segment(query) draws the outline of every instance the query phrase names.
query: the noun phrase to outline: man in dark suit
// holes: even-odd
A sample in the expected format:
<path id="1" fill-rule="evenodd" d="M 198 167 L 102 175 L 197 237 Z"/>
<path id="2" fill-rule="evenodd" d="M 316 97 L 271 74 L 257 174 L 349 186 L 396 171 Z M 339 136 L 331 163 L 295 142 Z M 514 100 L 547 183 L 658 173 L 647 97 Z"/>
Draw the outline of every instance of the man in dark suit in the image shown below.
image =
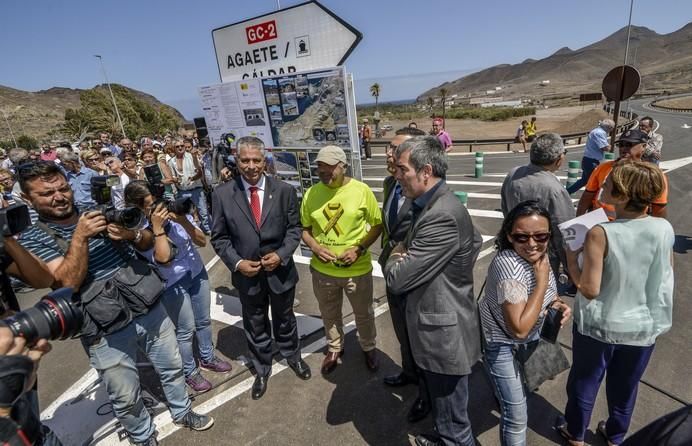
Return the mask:
<path id="1" fill-rule="evenodd" d="M 401 187 L 394 177 L 395 167 L 394 152 L 399 145 L 414 136 L 423 136 L 425 132 L 416 128 L 407 127 L 398 130 L 386 150 L 387 171 L 391 174 L 383 180 L 383 212 L 384 229 L 382 235 L 382 252 L 378 260 L 383 270 L 391 251 L 396 244 L 404 240 L 410 226 L 411 216 L 409 212 L 411 205 L 411 200 L 407 199 L 401 192 Z M 409 384 L 420 384 L 419 396 L 411 407 L 407 417 L 408 421 L 414 423 L 424 418 L 430 412 L 430 406 L 424 381 L 415 364 L 412 354 L 406 326 L 405 313 L 406 295 L 394 295 L 387 286 L 386 290 L 389 309 L 395 334 L 399 342 L 402 361 L 402 371 L 395 375 L 387 376 L 383 379 L 385 384 L 392 387 L 400 387 Z"/>
<path id="2" fill-rule="evenodd" d="M 422 369 L 431 401 L 438 438 L 419 435 L 415 440 L 417 445 L 475 445 L 468 415 L 468 379 L 472 366 L 481 358 L 477 308 L 473 293 L 473 267 L 483 239 L 474 227 L 466 209 L 447 186 L 444 179 L 447 168 L 447 156 L 436 137 L 413 137 L 402 143 L 395 152 L 397 181 L 401 184 L 404 195 L 411 200 L 411 226 L 403 242 L 394 247 L 385 266 L 385 278 L 390 291 L 397 295 L 406 294 L 406 320 L 412 353 L 417 366 Z"/>
<path id="3" fill-rule="evenodd" d="M 281 354 L 299 378 L 306 380 L 312 376 L 308 366 L 301 358 L 296 319 L 292 309 L 298 275 L 292 256 L 299 243 L 301 233 L 298 204 L 295 190 L 287 184 L 264 175 L 265 163 L 264 143 L 256 137 L 243 137 L 238 140 L 237 164 L 240 176 L 233 181 L 220 185 L 214 192 L 212 197 L 214 210 L 211 242 L 216 252 L 232 272 L 232 283 L 239 293 L 242 306 L 242 317 L 251 359 L 257 375 L 252 388 L 252 399 L 258 399 L 265 393 L 272 362 L 272 326 L 276 344 Z M 269 306 L 272 312 L 271 327 L 268 315 Z"/>

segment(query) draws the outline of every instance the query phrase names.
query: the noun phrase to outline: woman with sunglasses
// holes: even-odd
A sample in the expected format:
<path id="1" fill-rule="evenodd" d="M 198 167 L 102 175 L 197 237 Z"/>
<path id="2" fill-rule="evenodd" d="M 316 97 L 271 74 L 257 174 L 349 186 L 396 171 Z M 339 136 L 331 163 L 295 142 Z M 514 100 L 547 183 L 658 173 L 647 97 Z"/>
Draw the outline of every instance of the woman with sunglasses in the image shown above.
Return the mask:
<path id="1" fill-rule="evenodd" d="M 614 207 L 616 220 L 592 227 L 587 234 L 583 250 L 567 252 L 568 269 L 579 291 L 576 297 L 573 336 L 573 362 L 567 384 L 567 401 L 564 418 L 558 418 L 555 428 L 571 445 L 582 446 L 597 394 L 604 375 L 607 380 L 606 391 L 609 419 L 598 423 L 597 430 L 611 445 L 620 444 L 626 435 L 636 400 L 638 384 L 647 366 L 654 349 L 656 338 L 671 329 L 674 285 L 672 253 L 675 236 L 672 226 L 666 219 L 649 216 L 648 208 L 665 187 L 664 174 L 655 164 L 630 160 L 622 160 L 615 164 L 603 187 L 601 199 Z M 581 251 L 583 261 L 577 258 Z"/>
<path id="2" fill-rule="evenodd" d="M 108 171 L 107 167 L 103 162 L 101 155 L 95 150 L 90 149 L 80 152 L 80 157 L 85 166 L 95 171 L 99 175 L 107 175 Z"/>
<path id="3" fill-rule="evenodd" d="M 484 363 L 501 407 L 500 438 L 502 445 L 526 445 L 527 413 L 526 394 L 521 373 L 514 359 L 514 354 L 517 350 L 530 348 L 538 341 L 546 310 L 551 306 L 563 312 L 562 325 L 571 316 L 571 309 L 558 298 L 555 280 L 549 263 L 548 252 L 552 236 L 549 213 L 535 201 L 523 201 L 509 212 L 496 239 L 496 245 L 499 251 L 491 263 L 488 272 L 484 297 L 479 304 L 482 331 L 485 342 Z"/>

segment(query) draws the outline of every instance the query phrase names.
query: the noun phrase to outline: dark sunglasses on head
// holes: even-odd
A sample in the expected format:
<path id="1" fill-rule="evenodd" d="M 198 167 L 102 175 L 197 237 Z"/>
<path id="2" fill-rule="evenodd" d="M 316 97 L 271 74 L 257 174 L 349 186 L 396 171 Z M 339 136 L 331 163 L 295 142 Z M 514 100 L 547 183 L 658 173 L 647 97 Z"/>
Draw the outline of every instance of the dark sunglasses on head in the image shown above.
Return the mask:
<path id="1" fill-rule="evenodd" d="M 525 234 L 519 233 L 511 234 L 513 241 L 521 244 L 526 243 L 531 239 L 538 243 L 545 243 L 550 240 L 551 235 L 550 231 L 545 233 Z"/>

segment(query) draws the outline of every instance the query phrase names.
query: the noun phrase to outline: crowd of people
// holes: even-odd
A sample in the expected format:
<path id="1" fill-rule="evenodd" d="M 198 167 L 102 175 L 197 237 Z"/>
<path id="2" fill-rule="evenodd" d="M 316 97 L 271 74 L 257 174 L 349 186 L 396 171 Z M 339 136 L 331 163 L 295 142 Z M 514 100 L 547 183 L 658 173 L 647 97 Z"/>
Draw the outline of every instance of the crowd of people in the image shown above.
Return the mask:
<path id="1" fill-rule="evenodd" d="M 606 376 L 610 417 L 596 426 L 610 444 L 623 444 L 634 408 L 638 383 L 654 350 L 656 338 L 671 328 L 673 277 L 672 260 L 673 228 L 664 218 L 667 181 L 655 162 L 641 161 L 651 139 L 645 127 L 624 132 L 617 142 L 621 157 L 594 168 L 576 212 L 569 193 L 555 176 L 568 153 L 559 134 L 536 135 L 530 147 L 530 164 L 513 169 L 503 183 L 501 195 L 505 218 L 496 240 L 497 253 L 490 264 L 483 288 L 474 283 L 474 267 L 483 241 L 468 212 L 447 185 L 447 148 L 439 121 L 431 136 L 411 125 L 398 131 L 386 149 L 387 171 L 381 209 L 369 186 L 347 175 L 348 158 L 338 146 L 321 147 L 315 161 L 320 182 L 308 189 L 299 200 L 294 188 L 270 175 L 268 150 L 258 137 L 242 137 L 233 143 L 234 170 L 194 138 L 122 140 L 115 146 L 107 133 L 77 148 L 44 146 L 38 154 L 14 148 L 0 174 L 4 201 L 29 203 L 35 224 L 7 243 L 3 283 L 10 274 L 35 287 L 67 288 L 80 292 L 84 323 L 80 330 L 83 347 L 106 386 L 114 412 L 132 444 L 158 445 L 156 428 L 143 403 L 136 361 L 140 349 L 155 366 L 174 424 L 196 430 L 210 429 L 214 418 L 193 411 L 188 391 L 205 392 L 212 386 L 201 372 L 228 373 L 232 365 L 216 355 L 211 328 L 209 278 L 197 249 L 209 242 L 228 269 L 240 298 L 248 355 L 255 376 L 250 395 L 258 400 L 267 392 L 275 346 L 299 379 L 309 380 L 313 372 L 303 359 L 293 306 L 299 275 L 292 256 L 302 240 L 313 253 L 310 265 L 312 287 L 322 318 L 327 347 L 319 372 L 330 375 L 345 358 L 342 304 L 345 295 L 353 309 L 363 363 L 368 371 L 379 370 L 370 247 L 380 239 L 382 266 L 393 327 L 401 349 L 402 371 L 383 380 L 386 386 L 418 385 L 418 394 L 407 416 L 412 424 L 432 413 L 436 433 L 415 436 L 416 445 L 474 445 L 475 441 L 468 411 L 468 382 L 474 366 L 482 359 L 501 408 L 500 444 L 525 445 L 528 419 L 527 396 L 536 389 L 527 386 L 528 359 L 539 351 L 548 314 L 556 312 L 558 328 L 573 317 L 573 359 L 568 381 L 566 409 L 554 426 L 570 445 L 582 445 L 601 380 Z M 557 225 L 577 215 L 602 206 L 613 220 L 590 229 L 583 247 L 576 251 L 566 248 Z M 136 227 L 109 220 L 93 197 L 93 178 L 117 176 L 110 195 L 115 209 L 137 209 L 144 218 Z M 567 276 L 577 289 L 572 306 L 561 295 L 557 278 Z M 37 434 L 44 445 L 61 443 L 45 428 Z M 194 204 L 184 213 L 170 203 L 184 199 Z M 36 345 L 32 359 L 36 360 L 49 349 L 44 342 Z M 2 302 L 10 311 L 19 311 L 16 301 Z M 648 155 L 660 160 L 660 146 Z M 147 283 L 145 293 L 130 284 Z M 14 352 L 11 342 L 0 347 Z M 0 326 L 0 339 L 8 333 Z M 193 352 L 193 336 L 199 352 Z"/>

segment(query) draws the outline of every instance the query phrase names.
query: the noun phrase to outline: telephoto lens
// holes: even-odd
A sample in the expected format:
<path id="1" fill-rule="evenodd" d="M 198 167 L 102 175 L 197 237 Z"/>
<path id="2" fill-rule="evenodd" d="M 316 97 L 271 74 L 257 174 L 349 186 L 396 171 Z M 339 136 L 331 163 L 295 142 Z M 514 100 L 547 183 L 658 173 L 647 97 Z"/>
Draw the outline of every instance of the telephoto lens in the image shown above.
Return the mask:
<path id="1" fill-rule="evenodd" d="M 140 228 L 144 219 L 144 215 L 141 210 L 135 207 L 129 207 L 122 209 L 117 209 L 110 207 L 103 211 L 105 217 L 107 222 L 116 224 L 124 227 L 128 229 L 135 229 Z"/>
<path id="2" fill-rule="evenodd" d="M 54 340 L 63 340 L 78 334 L 83 324 L 83 315 L 80 308 L 72 301 L 73 294 L 71 288 L 62 288 L 45 296 L 34 306 L 23 311 L 17 313 L 4 321 L 16 337 L 20 336 L 26 339 L 27 345 L 34 345 L 39 339 Z"/>

